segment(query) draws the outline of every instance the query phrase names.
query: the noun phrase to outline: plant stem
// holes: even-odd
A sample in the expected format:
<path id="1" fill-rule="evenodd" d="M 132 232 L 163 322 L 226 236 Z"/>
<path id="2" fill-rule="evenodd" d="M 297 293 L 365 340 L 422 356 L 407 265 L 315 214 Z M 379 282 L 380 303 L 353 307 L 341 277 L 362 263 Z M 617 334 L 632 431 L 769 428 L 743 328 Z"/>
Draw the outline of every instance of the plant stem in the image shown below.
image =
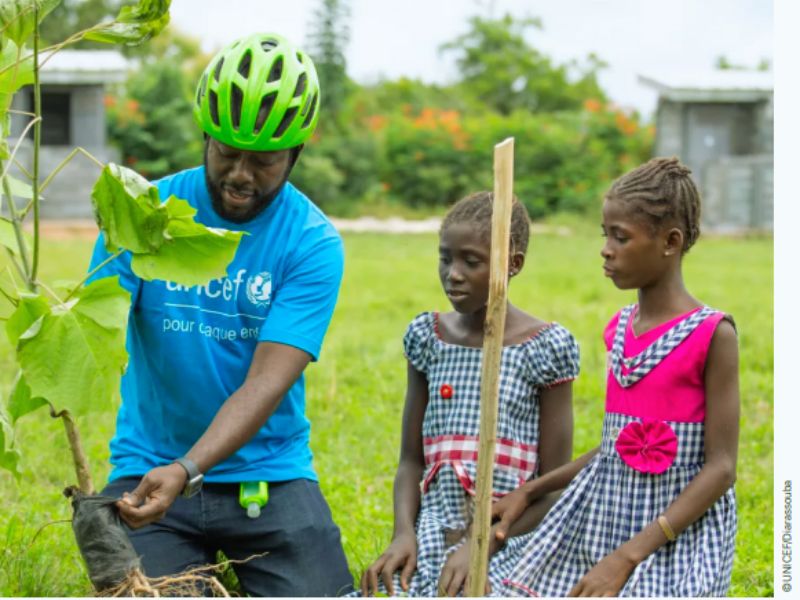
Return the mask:
<path id="1" fill-rule="evenodd" d="M 63 420 L 71 451 L 80 490 L 85 494 L 89 495 L 94 494 L 94 488 L 92 482 L 88 461 L 84 452 L 77 427 L 69 412 L 66 409 L 56 413 L 50 404 L 50 413 L 53 418 L 62 418 Z"/>
<path id="2" fill-rule="evenodd" d="M 39 188 L 39 153 L 41 141 L 41 88 L 39 78 L 38 51 L 39 41 L 39 27 L 35 25 L 33 33 L 33 72 L 34 82 L 33 86 L 34 102 L 34 112 L 37 117 L 34 128 L 32 180 L 33 224 L 34 229 L 33 242 L 33 256 L 30 274 L 32 284 L 35 289 L 38 269 L 40 241 Z M 37 3 L 34 9 L 34 23 L 38 24 L 38 17 L 39 9 Z"/>
<path id="3" fill-rule="evenodd" d="M 27 277 L 20 262 L 11 250 L 11 249 L 6 247 L 5 249 L 9 260 L 14 266 L 19 274 L 23 281 L 27 281 Z"/>
<path id="4" fill-rule="evenodd" d="M 2 285 L 0 285 L 0 292 L 8 301 L 11 304 L 15 307 L 19 305 L 19 300 L 13 296 L 8 293 Z"/>
<path id="5" fill-rule="evenodd" d="M 12 262 L 16 265 L 28 288 L 33 291 L 34 290 L 30 276 L 30 263 L 21 225 L 21 221 L 16 208 L 11 191 L 9 182 L 4 172 L 2 179 L 2 184 L 3 190 L 8 200 L 9 212 L 18 247 L 21 264 L 13 258 L 13 254 L 9 249 L 9 255 L 12 256 Z M 0 170 L 3 170 L 3 162 L 0 160 Z"/>
<path id="6" fill-rule="evenodd" d="M 39 192 L 42 192 L 49 186 L 53 179 L 72 159 L 76 155 L 80 152 L 81 153 L 92 161 L 101 169 L 103 169 L 105 165 L 84 148 L 80 147 L 76 147 L 61 161 L 45 179 L 39 187 Z M 23 220 L 33 206 L 33 197 L 21 212 L 22 218 Z"/>
<path id="7" fill-rule="evenodd" d="M 2 177 L 5 178 L 8 173 L 10 166 L 15 160 L 16 155 L 23 142 L 24 139 L 31 127 L 35 125 L 37 121 L 41 121 L 41 116 L 35 117 L 28 123 L 19 136 L 18 140 L 9 158 L 9 164 L 2 168 Z"/>
<path id="8" fill-rule="evenodd" d="M 66 303 L 84 284 L 89 279 L 101 269 L 125 252 L 124 251 L 126 250 L 120 249 L 95 267 L 74 287 L 64 299 L 63 302 Z"/>
<path id="9" fill-rule="evenodd" d="M 102 170 L 105 166 L 103 163 L 82 147 L 76 147 L 55 167 L 42 184 L 40 189 L 42 191 L 49 185 L 51 181 L 71 160 L 76 154 L 81 153 L 92 161 Z"/>
<path id="10" fill-rule="evenodd" d="M 45 48 L 41 50 L 48 53 L 40 66 L 44 66 L 58 51 L 71 44 L 80 41 L 87 34 L 93 31 L 100 31 L 112 27 L 116 22 L 115 20 L 95 25 L 73 34 L 63 41 Z M 16 65 L 13 64 L 0 69 L 0 75 Z M 26 56 L 24 60 L 27 60 L 31 56 Z"/>

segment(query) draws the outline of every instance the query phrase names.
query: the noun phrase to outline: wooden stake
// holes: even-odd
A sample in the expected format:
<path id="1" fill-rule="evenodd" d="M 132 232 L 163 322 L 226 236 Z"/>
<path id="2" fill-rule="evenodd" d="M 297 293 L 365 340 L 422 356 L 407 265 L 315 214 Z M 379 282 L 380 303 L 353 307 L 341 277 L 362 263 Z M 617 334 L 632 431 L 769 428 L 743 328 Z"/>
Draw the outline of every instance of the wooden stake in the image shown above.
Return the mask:
<path id="1" fill-rule="evenodd" d="M 491 232 L 489 295 L 486 315 L 482 358 L 479 445 L 474 516 L 471 530 L 469 583 L 468 596 L 476 597 L 485 595 L 491 524 L 491 504 L 493 484 L 493 470 L 496 438 L 500 366 L 504 335 L 506 313 L 513 184 L 513 162 L 514 138 L 508 138 L 494 147 L 494 197 Z"/>

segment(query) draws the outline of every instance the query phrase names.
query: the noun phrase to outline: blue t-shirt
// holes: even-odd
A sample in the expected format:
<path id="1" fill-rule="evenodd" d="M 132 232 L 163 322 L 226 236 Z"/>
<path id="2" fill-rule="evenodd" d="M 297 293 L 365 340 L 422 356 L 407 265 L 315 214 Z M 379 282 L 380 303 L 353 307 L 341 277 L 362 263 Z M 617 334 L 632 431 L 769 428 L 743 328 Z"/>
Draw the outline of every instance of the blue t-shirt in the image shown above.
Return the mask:
<path id="1" fill-rule="evenodd" d="M 130 271 L 130 253 L 124 254 L 102 269 L 95 278 L 119 274 L 121 284 L 133 294 L 126 345 L 131 359 L 121 385 L 122 404 L 118 413 L 116 433 L 111 443 L 112 480 L 126 476 L 140 476 L 185 454 L 201 437 L 224 402 L 244 381 L 258 342 L 275 342 L 301 348 L 316 360 L 336 303 L 343 270 L 343 248 L 341 238 L 331 223 L 309 199 L 288 182 L 267 209 L 250 222 L 238 224 L 224 220 L 213 211 L 206 186 L 203 166 L 172 175 L 156 182 L 163 201 L 171 195 L 187 200 L 197 211 L 196 220 L 208 226 L 246 232 L 225 278 L 189 288 L 161 280 L 143 281 Z M 308 443 L 310 426 L 305 414 L 305 382 L 301 375 L 257 434 L 240 450 L 205 474 L 208 482 L 236 482 L 252 480 L 279 481 L 300 478 L 317 480 Z M 92 258 L 92 268 L 108 256 L 100 236 Z"/>

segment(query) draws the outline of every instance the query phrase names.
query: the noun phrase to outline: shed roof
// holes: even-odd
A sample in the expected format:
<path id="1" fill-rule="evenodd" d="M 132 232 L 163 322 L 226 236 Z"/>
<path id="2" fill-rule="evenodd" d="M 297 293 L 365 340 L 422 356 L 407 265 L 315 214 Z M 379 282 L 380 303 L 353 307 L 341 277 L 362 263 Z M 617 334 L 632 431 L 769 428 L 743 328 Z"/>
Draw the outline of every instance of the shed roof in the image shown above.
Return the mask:
<path id="1" fill-rule="evenodd" d="M 773 73 L 768 71 L 716 70 L 685 72 L 658 77 L 638 75 L 639 82 L 656 90 L 661 98 L 678 102 L 756 102 L 770 98 L 773 93 Z"/>
<path id="2" fill-rule="evenodd" d="M 127 59 L 115 50 L 63 50 L 50 57 L 45 57 L 46 61 L 39 72 L 42 84 L 61 84 L 65 85 L 114 83 L 124 81 L 129 66 Z"/>

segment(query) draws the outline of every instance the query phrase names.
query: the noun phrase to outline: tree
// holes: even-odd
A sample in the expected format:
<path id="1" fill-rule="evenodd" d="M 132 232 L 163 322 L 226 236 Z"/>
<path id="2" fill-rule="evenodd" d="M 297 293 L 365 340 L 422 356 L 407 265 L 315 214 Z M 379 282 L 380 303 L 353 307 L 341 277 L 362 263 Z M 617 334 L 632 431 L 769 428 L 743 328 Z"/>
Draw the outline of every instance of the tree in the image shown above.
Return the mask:
<path id="1" fill-rule="evenodd" d="M 536 18 L 517 19 L 508 14 L 498 19 L 474 17 L 469 19 L 470 31 L 439 47 L 441 52 L 453 52 L 457 54 L 456 62 L 461 74 L 460 83 L 464 93 L 472 95 L 506 116 L 517 109 L 539 112 L 579 109 L 585 97 L 606 99 L 596 80 L 596 74 L 605 64 L 592 54 L 584 67 L 574 61 L 567 65 L 557 65 L 527 42 L 525 35 L 529 30 L 542 30 L 542 22 Z M 581 71 L 577 81 L 570 82 L 570 68 Z"/>
<path id="2" fill-rule="evenodd" d="M 350 15 L 347 0 L 321 0 L 320 5 L 314 11 L 311 31 L 308 37 L 309 53 L 314 61 L 320 82 L 320 87 L 323 100 L 321 106 L 322 114 L 328 113 L 328 118 L 320 118 L 320 126 L 334 125 L 338 123 L 341 110 L 351 86 L 346 73 L 346 61 L 344 55 L 344 50 L 349 40 L 349 27 L 346 22 Z"/>

